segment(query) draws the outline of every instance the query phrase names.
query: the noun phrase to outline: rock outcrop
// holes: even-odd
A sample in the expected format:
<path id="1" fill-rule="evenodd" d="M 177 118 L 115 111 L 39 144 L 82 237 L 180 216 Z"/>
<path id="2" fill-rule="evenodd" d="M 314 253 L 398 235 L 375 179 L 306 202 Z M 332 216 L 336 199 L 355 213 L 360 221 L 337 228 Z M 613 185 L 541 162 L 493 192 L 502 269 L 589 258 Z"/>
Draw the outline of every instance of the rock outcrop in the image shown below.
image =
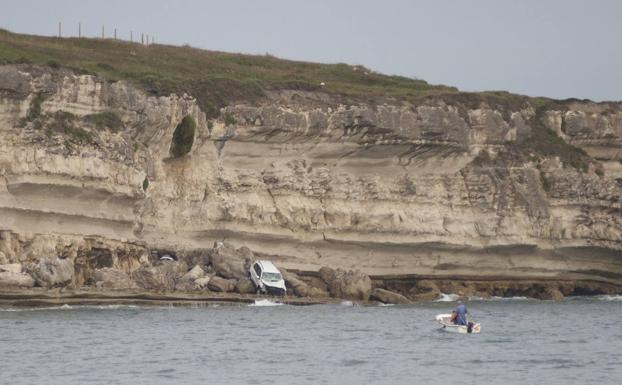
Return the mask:
<path id="1" fill-rule="evenodd" d="M 214 248 L 210 258 L 210 260 L 216 274 L 228 279 L 240 279 L 248 276 L 248 269 L 253 254 L 246 248 L 237 250 L 230 245 L 229 244 L 217 243 Z"/>
<path id="2" fill-rule="evenodd" d="M 177 282 L 187 271 L 187 266 L 185 262 L 171 261 L 163 261 L 160 265 L 140 268 L 132 273 L 131 276 L 138 286 L 144 289 L 163 291 L 170 291 L 174 290 Z"/>
<path id="3" fill-rule="evenodd" d="M 333 269 L 329 267 L 322 267 L 319 271 L 320 276 L 327 284 L 331 296 L 337 298 L 367 301 L 370 296 L 372 288 L 372 283 L 370 277 L 358 270 L 354 271 L 350 270 L 348 271 L 341 269 Z"/>
<path id="4" fill-rule="evenodd" d="M 203 280 L 198 283 L 196 282 L 204 277 L 205 277 L 205 272 L 199 265 L 195 265 L 192 269 L 182 276 L 177 282 L 174 289 L 181 291 L 192 291 L 199 290 L 206 286 L 207 283 L 203 284 Z"/>
<path id="5" fill-rule="evenodd" d="M 33 278 L 38 286 L 50 288 L 53 287 L 61 287 L 71 284 L 74 276 L 74 263 L 69 259 L 61 259 L 57 257 L 41 258 L 38 263 L 32 264 L 26 267 L 26 269 Z"/>
<path id="6" fill-rule="evenodd" d="M 29 275 L 23 272 L 22 271 L 22 264 L 0 264 L 0 287 L 21 287 L 26 288 L 33 287 L 35 283 L 34 279 Z"/>
<path id="7" fill-rule="evenodd" d="M 102 268 L 95 270 L 93 279 L 94 279 L 96 287 L 101 288 L 119 290 L 137 289 L 139 287 L 130 277 L 126 272 L 113 268 Z"/>
<path id="8" fill-rule="evenodd" d="M 243 277 L 238 280 L 236 284 L 236 291 L 241 294 L 247 294 L 256 292 L 255 286 L 254 285 L 250 278 L 246 277 Z"/>
<path id="9" fill-rule="evenodd" d="M 328 292 L 318 287 L 312 285 L 306 282 L 301 279 L 294 273 L 283 270 L 282 273 L 287 286 L 289 291 L 300 297 L 321 298 L 328 296 Z"/>
<path id="10" fill-rule="evenodd" d="M 402 295 L 385 289 L 377 288 L 371 292 L 370 299 L 378 301 L 387 304 L 410 304 L 412 303 L 409 299 Z"/>
<path id="11" fill-rule="evenodd" d="M 228 279 L 217 276 L 212 276 L 206 286 L 211 290 L 217 292 L 233 292 L 236 287 L 236 281 L 232 279 Z"/>

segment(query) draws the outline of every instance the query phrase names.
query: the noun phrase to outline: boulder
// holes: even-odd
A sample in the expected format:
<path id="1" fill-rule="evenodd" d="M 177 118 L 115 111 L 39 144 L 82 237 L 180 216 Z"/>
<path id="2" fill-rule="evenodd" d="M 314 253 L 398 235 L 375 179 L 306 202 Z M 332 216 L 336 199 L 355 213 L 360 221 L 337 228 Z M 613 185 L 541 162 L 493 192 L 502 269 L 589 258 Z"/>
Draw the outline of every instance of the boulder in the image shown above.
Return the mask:
<path id="1" fill-rule="evenodd" d="M 548 288 L 546 291 L 546 295 L 547 299 L 551 299 L 555 301 L 563 301 L 564 299 L 564 294 L 557 288 Z"/>
<path id="2" fill-rule="evenodd" d="M 238 280 L 236 287 L 236 291 L 241 294 L 245 294 L 254 293 L 256 290 L 255 286 L 251 280 L 250 278 L 246 277 L 247 278 L 242 278 Z"/>
<path id="3" fill-rule="evenodd" d="M 19 263 L 15 263 L 13 264 L 4 264 L 0 265 L 0 272 L 22 273 L 22 265 Z"/>
<path id="4" fill-rule="evenodd" d="M 37 285 L 43 287 L 60 287 L 65 286 L 71 283 L 73 279 L 75 270 L 73 263 L 70 259 L 61 259 L 57 257 L 41 258 L 38 263 L 30 264 L 27 268 L 28 273 L 33 277 Z"/>
<path id="5" fill-rule="evenodd" d="M 441 294 L 441 290 L 435 282 L 428 280 L 418 280 L 416 284 L 416 294 L 413 295 L 412 298 L 418 301 L 431 301 L 439 298 Z"/>
<path id="6" fill-rule="evenodd" d="M 151 290 L 159 290 L 170 291 L 174 290 L 177 282 L 187 271 L 187 266 L 184 262 L 176 261 L 163 261 L 160 265 L 148 267 L 144 267 L 136 270 L 130 274 L 132 278 L 140 288 Z"/>
<path id="7" fill-rule="evenodd" d="M 35 280 L 28 274 L 20 272 L 8 271 L 0 271 L 0 287 L 33 287 L 35 284 Z"/>
<path id="8" fill-rule="evenodd" d="M 308 276 L 300 277 L 298 278 L 306 283 L 309 287 L 311 297 L 329 297 L 328 288 L 326 284 L 320 277 Z"/>
<path id="9" fill-rule="evenodd" d="M 335 278 L 336 274 L 335 270 L 329 267 L 324 266 L 319 269 L 319 274 L 321 279 L 326 283 L 327 287 L 329 287 L 331 281 L 332 282 Z"/>
<path id="10" fill-rule="evenodd" d="M 194 281 L 188 280 L 179 280 L 175 285 L 174 291 L 190 292 L 198 290 Z"/>
<path id="11" fill-rule="evenodd" d="M 289 272 L 285 270 L 281 270 L 284 279 L 287 287 L 289 288 L 290 292 L 292 292 L 296 295 L 301 297 L 305 297 L 309 296 L 309 290 L 310 288 L 308 284 L 298 278 L 296 274 Z"/>
<path id="12" fill-rule="evenodd" d="M 252 252 L 246 248 L 235 249 L 231 246 L 225 243 L 218 243 L 212 251 L 210 259 L 215 273 L 220 276 L 229 279 L 240 279 L 248 276 L 248 268 L 253 258 Z"/>
<path id="13" fill-rule="evenodd" d="M 128 274 L 121 270 L 113 268 L 103 268 L 99 269 L 96 269 L 93 274 L 93 278 L 95 282 L 96 287 L 116 290 L 131 289 L 137 289 L 138 285 L 133 281 Z"/>
<path id="14" fill-rule="evenodd" d="M 236 287 L 235 280 L 226 279 L 218 276 L 214 276 L 209 279 L 207 286 L 210 290 L 218 292 L 233 292 Z"/>
<path id="15" fill-rule="evenodd" d="M 193 281 L 202 277 L 205 276 L 205 271 L 198 265 L 197 265 L 181 277 L 182 280 L 189 280 Z"/>
<path id="16" fill-rule="evenodd" d="M 175 289 L 182 291 L 193 291 L 201 289 L 201 287 L 197 287 L 195 281 L 205 276 L 204 270 L 198 265 L 197 265 L 185 274 L 176 282 Z"/>
<path id="17" fill-rule="evenodd" d="M 367 301 L 370 296 L 372 288 L 372 282 L 368 275 L 365 274 L 359 270 L 354 271 L 350 270 L 348 271 L 338 268 L 339 269 L 334 269 L 326 267 L 322 267 L 319 272 L 322 279 L 326 282 L 331 296 L 337 298 Z"/>
<path id="18" fill-rule="evenodd" d="M 199 278 L 194 281 L 195 287 L 198 291 L 207 287 L 211 277 L 206 275 L 205 277 Z"/>
<path id="19" fill-rule="evenodd" d="M 205 267 L 210 264 L 210 255 L 213 249 L 195 249 L 188 252 L 183 253 L 183 258 L 179 258 L 184 260 L 189 266 L 193 266 L 200 265 L 205 271 Z"/>
<path id="20" fill-rule="evenodd" d="M 322 288 L 316 286 L 321 286 L 325 287 L 325 283 L 315 286 L 304 280 L 295 274 L 284 270 L 281 270 L 285 281 L 290 291 L 289 292 L 301 297 L 320 298 L 325 298 L 329 296 L 328 292 Z"/>
<path id="21" fill-rule="evenodd" d="M 413 303 L 409 299 L 402 295 L 398 293 L 380 288 L 375 288 L 371 293 L 370 298 L 377 301 L 387 304 L 408 304 Z"/>

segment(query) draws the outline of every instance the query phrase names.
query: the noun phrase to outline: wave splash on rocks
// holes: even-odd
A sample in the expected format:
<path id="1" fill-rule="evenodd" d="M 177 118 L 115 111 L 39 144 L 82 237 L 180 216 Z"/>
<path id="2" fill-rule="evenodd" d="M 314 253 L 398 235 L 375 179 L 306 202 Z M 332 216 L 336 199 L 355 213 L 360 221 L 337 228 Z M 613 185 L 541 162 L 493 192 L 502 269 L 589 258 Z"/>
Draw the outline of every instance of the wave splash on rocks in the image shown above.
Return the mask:
<path id="1" fill-rule="evenodd" d="M 276 306 L 280 306 L 284 305 L 283 303 L 266 299 L 258 299 L 253 303 L 248 305 L 248 306 L 255 307 L 265 307 Z"/>

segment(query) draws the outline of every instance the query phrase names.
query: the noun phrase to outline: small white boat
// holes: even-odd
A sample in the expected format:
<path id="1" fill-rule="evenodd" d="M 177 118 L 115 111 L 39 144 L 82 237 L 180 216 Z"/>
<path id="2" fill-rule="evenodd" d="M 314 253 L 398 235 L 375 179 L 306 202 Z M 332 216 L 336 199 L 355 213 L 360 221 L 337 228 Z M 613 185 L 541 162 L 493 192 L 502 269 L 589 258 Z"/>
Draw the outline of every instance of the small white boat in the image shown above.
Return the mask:
<path id="1" fill-rule="evenodd" d="M 465 334 L 476 333 L 480 333 L 481 329 L 481 325 L 479 323 L 469 322 L 471 324 L 469 329 L 469 325 L 457 325 L 452 323 L 451 319 L 452 315 L 450 314 L 440 314 L 436 316 L 436 320 L 441 324 L 441 330 L 448 332 Z"/>

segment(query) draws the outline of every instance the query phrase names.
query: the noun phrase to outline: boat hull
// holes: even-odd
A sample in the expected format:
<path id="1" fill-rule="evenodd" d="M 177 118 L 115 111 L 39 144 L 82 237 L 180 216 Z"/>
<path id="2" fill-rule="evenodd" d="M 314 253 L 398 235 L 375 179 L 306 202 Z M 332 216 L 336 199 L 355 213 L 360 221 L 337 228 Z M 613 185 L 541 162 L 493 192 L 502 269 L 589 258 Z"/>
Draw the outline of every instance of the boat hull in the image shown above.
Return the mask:
<path id="1" fill-rule="evenodd" d="M 441 314 L 436 317 L 436 319 L 441 326 L 441 330 L 445 332 L 463 334 L 477 334 L 481 332 L 481 325 L 478 323 L 473 323 L 470 333 L 467 325 L 456 325 L 451 322 L 451 314 Z"/>

